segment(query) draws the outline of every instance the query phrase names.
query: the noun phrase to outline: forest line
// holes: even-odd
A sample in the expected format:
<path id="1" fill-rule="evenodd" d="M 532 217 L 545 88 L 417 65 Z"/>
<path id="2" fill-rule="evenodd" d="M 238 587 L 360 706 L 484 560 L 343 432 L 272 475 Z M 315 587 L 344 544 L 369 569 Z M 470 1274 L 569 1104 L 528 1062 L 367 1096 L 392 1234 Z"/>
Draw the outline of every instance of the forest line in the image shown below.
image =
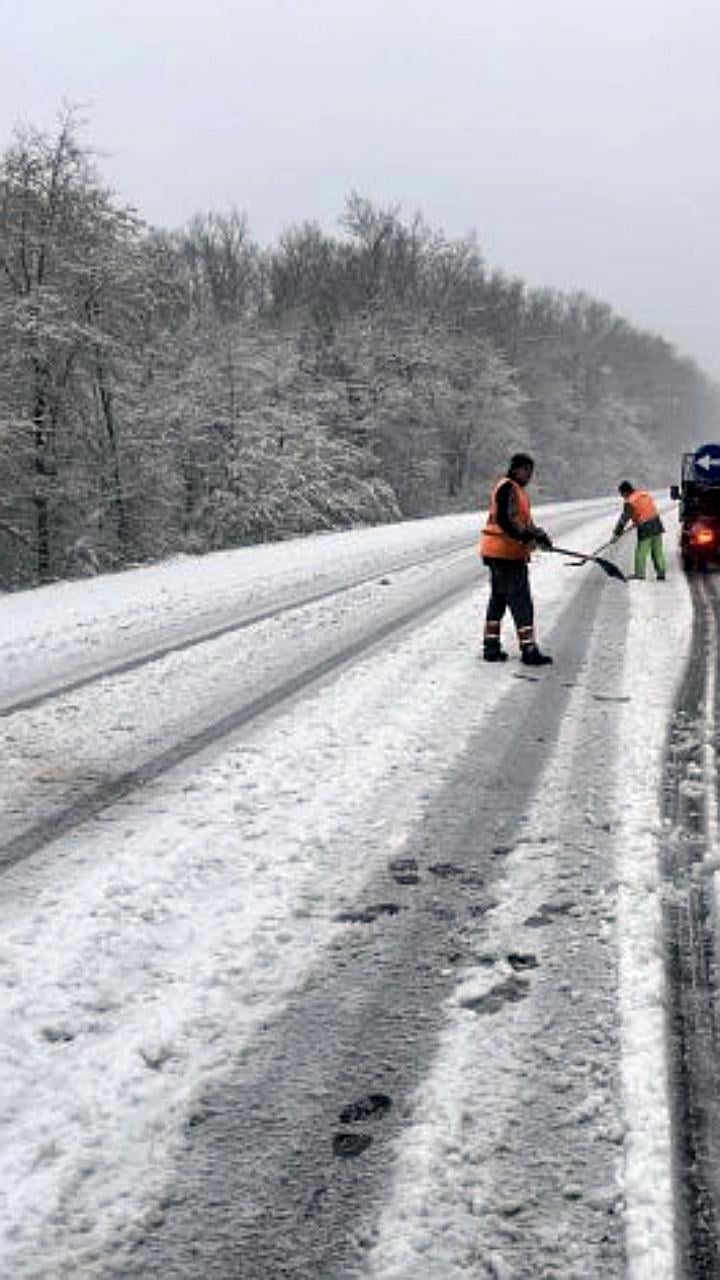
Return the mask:
<path id="1" fill-rule="evenodd" d="M 4 589 L 317 530 L 483 507 L 492 478 L 515 449 L 528 449 L 539 460 L 536 499 L 580 497 L 614 489 L 620 478 L 663 487 L 675 476 L 680 451 L 718 433 L 720 389 L 697 365 L 657 334 L 640 331 L 595 297 L 534 288 L 487 265 L 474 238 L 449 239 L 416 215 L 408 218 L 351 193 L 334 235 L 311 223 L 292 226 L 270 247 L 259 246 L 241 212 L 202 214 L 175 232 L 149 227 L 107 189 L 70 112 L 53 133 L 20 130 L 0 160 L 0 458 L 0 586 Z"/>

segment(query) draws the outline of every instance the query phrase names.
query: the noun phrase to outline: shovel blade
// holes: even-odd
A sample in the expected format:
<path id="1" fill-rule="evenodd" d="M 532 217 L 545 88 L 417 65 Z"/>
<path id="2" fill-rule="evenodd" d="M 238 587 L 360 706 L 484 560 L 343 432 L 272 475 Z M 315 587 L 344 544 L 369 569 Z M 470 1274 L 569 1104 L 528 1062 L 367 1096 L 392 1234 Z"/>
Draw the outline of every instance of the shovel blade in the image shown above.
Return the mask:
<path id="1" fill-rule="evenodd" d="M 617 565 L 606 559 L 601 557 L 596 556 L 592 558 L 602 569 L 609 576 L 624 582 L 627 581 L 625 574 Z"/>

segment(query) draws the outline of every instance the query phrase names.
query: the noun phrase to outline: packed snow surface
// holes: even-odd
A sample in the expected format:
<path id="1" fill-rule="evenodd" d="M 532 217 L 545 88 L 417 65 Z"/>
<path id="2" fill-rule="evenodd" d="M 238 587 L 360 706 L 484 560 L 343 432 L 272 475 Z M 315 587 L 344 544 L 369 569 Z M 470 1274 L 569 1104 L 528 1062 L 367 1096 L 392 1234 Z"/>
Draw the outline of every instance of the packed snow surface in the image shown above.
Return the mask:
<path id="1" fill-rule="evenodd" d="M 170 1186 L 174 1157 L 201 1087 L 235 1069 L 260 1022 L 277 1015 L 318 954 L 347 926 L 337 919 L 430 803 L 443 771 L 499 704 L 504 687 L 478 659 L 478 637 L 488 581 L 478 562 L 476 588 L 257 722 L 236 732 L 5 872 L 0 921 L 0 1275 L 20 1279 L 101 1275 L 103 1260 L 128 1228 L 152 1221 Z M 686 584 L 672 561 L 668 582 L 628 583 L 630 619 L 624 652 L 623 698 L 612 823 L 620 889 L 612 933 L 620 955 L 624 1140 L 617 1182 L 625 1194 L 629 1263 L 633 1280 L 671 1278 L 672 1226 L 663 1035 L 657 845 L 661 837 L 658 786 L 666 728 L 689 647 L 691 606 Z M 204 625 L 210 630 L 234 609 L 256 610 L 333 585 L 340 575 L 398 574 L 412 556 L 454 546 L 472 555 L 480 521 L 475 513 L 250 548 L 26 592 L 0 598 L 0 702 L 6 706 L 36 690 L 71 681 Z M 180 652 L 3 721 L 5 820 L 18 822 L 26 787 L 45 781 L 50 790 L 78 770 L 106 767 L 125 739 L 161 747 L 168 724 L 212 688 L 213 714 L 241 690 L 273 678 L 273 662 L 320 630 L 350 634 L 379 592 L 374 582 L 298 610 L 298 618 L 267 621 Z M 479 1030 L 459 991 L 450 1004 L 435 1065 L 418 1100 L 418 1121 L 407 1126 L 368 1261 L 368 1274 L 383 1279 L 473 1275 L 471 1242 L 478 1208 L 491 1193 L 471 1150 L 501 1117 L 489 1115 L 474 1042 Z M 552 649 L 552 629 L 586 569 L 568 571 L 561 556 L 538 556 L 531 571 L 542 642 Z M 548 830 L 562 818 L 563 779 L 578 749 L 578 724 L 570 716 L 547 766 L 527 830 Z M 588 551 L 606 539 L 617 505 L 609 501 L 541 507 L 543 525 L 574 528 L 575 544 Z M 531 842 L 516 849 L 505 896 L 490 927 L 513 932 L 518 900 L 536 873 Z M 462 986 L 489 981 L 487 973 L 464 973 Z M 494 1073 L 484 1045 L 482 1078 Z"/>

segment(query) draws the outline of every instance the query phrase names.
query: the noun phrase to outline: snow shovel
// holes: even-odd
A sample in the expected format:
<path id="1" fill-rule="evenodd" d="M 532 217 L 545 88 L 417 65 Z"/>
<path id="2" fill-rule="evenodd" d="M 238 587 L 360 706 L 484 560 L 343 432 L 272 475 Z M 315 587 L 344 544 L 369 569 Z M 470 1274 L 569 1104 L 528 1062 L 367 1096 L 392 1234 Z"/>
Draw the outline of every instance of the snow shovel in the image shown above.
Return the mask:
<path id="1" fill-rule="evenodd" d="M 622 537 L 626 530 L 623 530 L 621 534 L 616 538 L 612 538 L 594 550 L 591 554 L 591 558 L 596 558 L 601 552 L 614 545 Z M 585 563 L 587 557 L 580 553 L 575 553 L 577 558 L 568 563 L 567 567 L 579 567 Z"/>
<path id="2" fill-rule="evenodd" d="M 551 550 L 560 554 L 574 557 L 578 563 L 582 563 L 591 562 L 596 564 L 610 577 L 626 582 L 627 580 L 625 575 L 619 567 L 610 561 L 595 554 L 584 554 L 579 552 L 566 549 L 553 545 Z"/>

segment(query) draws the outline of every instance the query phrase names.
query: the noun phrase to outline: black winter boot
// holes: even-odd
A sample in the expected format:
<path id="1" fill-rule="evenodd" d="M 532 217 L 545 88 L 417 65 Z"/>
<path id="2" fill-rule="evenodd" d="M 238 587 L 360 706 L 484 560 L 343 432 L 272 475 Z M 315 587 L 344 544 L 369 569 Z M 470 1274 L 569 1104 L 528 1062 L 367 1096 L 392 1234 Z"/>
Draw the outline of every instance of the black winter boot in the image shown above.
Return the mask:
<path id="1" fill-rule="evenodd" d="M 503 662 L 507 660 L 508 655 L 501 647 L 500 640 L 490 639 L 485 639 L 483 646 L 483 657 L 485 661 L 492 662 Z"/>
<path id="2" fill-rule="evenodd" d="M 537 666 L 552 664 L 553 658 L 549 655 L 543 654 L 535 644 L 523 646 L 521 654 L 521 662 L 526 665 Z"/>

